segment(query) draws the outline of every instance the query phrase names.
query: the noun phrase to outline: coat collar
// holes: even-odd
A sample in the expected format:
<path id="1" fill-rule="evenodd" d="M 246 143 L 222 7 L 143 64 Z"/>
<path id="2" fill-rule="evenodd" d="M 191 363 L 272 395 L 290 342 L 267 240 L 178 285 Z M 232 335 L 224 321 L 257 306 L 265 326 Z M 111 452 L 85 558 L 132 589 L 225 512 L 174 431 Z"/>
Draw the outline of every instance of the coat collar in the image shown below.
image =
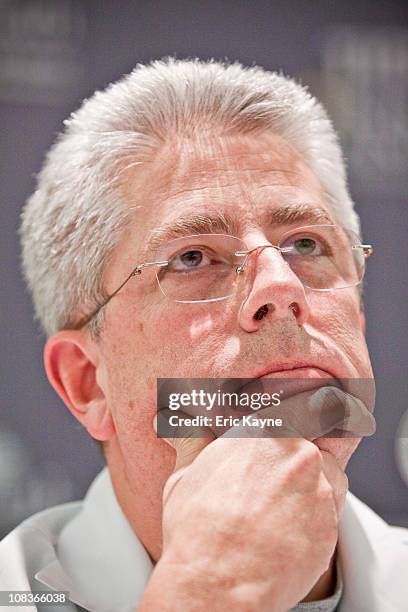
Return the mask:
<path id="1" fill-rule="evenodd" d="M 153 570 L 153 564 L 147 552 L 131 528 L 116 499 L 111 482 L 108 469 L 104 468 L 92 484 L 78 513 L 62 529 L 55 548 L 55 559 L 36 574 L 35 578 L 52 589 L 69 591 L 71 601 L 92 612 L 133 612 L 141 600 L 148 581 Z M 339 531 L 339 553 L 344 582 L 344 591 L 340 606 L 340 612 L 367 610 L 371 612 L 393 612 L 404 609 L 408 600 L 408 531 L 390 527 L 360 500 L 348 492 Z"/>

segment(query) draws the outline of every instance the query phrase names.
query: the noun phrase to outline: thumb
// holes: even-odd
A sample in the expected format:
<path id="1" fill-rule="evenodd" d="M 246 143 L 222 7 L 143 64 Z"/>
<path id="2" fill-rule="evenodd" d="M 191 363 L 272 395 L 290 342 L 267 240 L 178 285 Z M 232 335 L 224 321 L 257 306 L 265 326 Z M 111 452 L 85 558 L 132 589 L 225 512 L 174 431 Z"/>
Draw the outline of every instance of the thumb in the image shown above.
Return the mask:
<path id="1" fill-rule="evenodd" d="M 190 465 L 195 459 L 216 437 L 210 428 L 203 427 L 198 427 L 187 423 L 193 417 L 177 410 L 178 422 L 183 424 L 169 427 L 169 417 L 175 413 L 166 408 L 160 411 L 154 418 L 153 423 L 153 427 L 159 437 L 163 440 L 176 451 L 176 458 L 173 473 Z M 186 419 L 187 424 L 184 423 Z"/>
<path id="2" fill-rule="evenodd" d="M 215 438 L 214 434 L 207 428 L 199 428 L 186 425 L 170 426 L 169 422 L 169 418 L 172 413 L 168 408 L 164 408 L 155 415 L 153 422 L 153 426 L 158 436 L 176 451 L 176 460 L 172 473 L 166 482 L 163 492 L 163 505 L 166 506 L 173 491 L 187 469 L 205 447 L 209 445 Z M 191 418 L 183 412 L 178 411 L 178 417 Z M 178 418 L 178 422 L 183 422 L 182 418 Z"/>

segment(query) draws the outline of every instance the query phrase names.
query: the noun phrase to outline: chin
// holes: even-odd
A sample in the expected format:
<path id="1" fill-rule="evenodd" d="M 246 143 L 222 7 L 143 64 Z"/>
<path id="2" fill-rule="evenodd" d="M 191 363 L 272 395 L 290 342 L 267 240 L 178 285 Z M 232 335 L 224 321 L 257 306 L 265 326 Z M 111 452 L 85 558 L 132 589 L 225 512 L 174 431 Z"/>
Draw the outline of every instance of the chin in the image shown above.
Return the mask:
<path id="1" fill-rule="evenodd" d="M 335 458 L 339 466 L 344 470 L 345 470 L 348 463 L 353 453 L 354 453 L 361 441 L 361 438 L 319 438 L 313 441 L 319 448 L 332 454 Z"/>

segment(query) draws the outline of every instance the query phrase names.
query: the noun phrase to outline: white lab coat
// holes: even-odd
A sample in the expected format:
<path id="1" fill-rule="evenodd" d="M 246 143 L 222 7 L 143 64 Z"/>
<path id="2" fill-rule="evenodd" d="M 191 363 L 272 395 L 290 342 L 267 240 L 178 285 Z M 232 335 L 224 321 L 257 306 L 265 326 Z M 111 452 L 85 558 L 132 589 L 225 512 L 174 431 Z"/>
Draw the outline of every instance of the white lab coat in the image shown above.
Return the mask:
<path id="1" fill-rule="evenodd" d="M 38 513 L 21 524 L 0 543 L 0 590 L 64 590 L 70 593 L 71 607 L 10 607 L 10 612 L 40 610 L 46 612 L 74 611 L 78 609 L 74 604 L 92 612 L 135 612 L 154 566 L 148 554 L 130 527 L 115 497 L 107 467 L 96 478 L 83 501 L 65 504 Z M 408 530 L 390 526 L 352 494 L 348 492 L 339 532 L 339 555 L 344 581 L 344 590 L 339 610 L 343 612 L 408 612 Z"/>

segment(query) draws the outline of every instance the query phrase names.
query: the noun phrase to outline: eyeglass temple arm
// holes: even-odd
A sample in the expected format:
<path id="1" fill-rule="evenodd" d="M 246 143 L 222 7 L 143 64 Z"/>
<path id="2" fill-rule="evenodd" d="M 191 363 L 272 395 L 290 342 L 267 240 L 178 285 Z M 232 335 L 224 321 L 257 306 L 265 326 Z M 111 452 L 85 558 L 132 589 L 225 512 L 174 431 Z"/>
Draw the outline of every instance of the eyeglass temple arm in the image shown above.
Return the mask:
<path id="1" fill-rule="evenodd" d="M 158 266 L 162 267 L 168 265 L 168 261 L 160 261 L 158 262 L 148 262 L 137 265 L 121 284 L 111 295 L 90 314 L 80 320 L 72 329 L 77 330 L 81 329 L 91 321 L 98 313 L 101 309 L 107 305 L 110 301 L 126 284 L 133 276 L 141 275 L 143 267 L 154 266 Z"/>
<path id="2" fill-rule="evenodd" d="M 358 249 L 362 249 L 364 254 L 365 258 L 367 258 L 371 256 L 373 252 L 373 246 L 371 245 L 365 244 L 362 244 L 358 245 L 353 245 L 352 248 L 353 250 Z"/>
<path id="3" fill-rule="evenodd" d="M 110 301 L 125 285 L 133 276 L 141 275 L 143 267 L 156 266 L 163 267 L 168 265 L 168 261 L 159 261 L 157 262 L 147 262 L 137 265 L 116 290 L 101 304 L 90 314 L 79 321 L 72 329 L 79 330 L 89 323 L 98 313 L 101 309 L 107 305 Z M 352 246 L 352 249 L 362 249 L 365 257 L 368 258 L 373 252 L 373 246 L 366 244 Z M 250 251 L 239 251 L 235 252 L 235 256 L 246 256 L 259 248 L 258 246 Z M 275 245 L 264 245 L 267 246 L 271 246 L 280 250 L 280 248 Z"/>
<path id="4" fill-rule="evenodd" d="M 368 244 L 361 244 L 359 245 L 353 245 L 352 248 L 353 250 L 358 249 L 362 249 L 365 257 L 368 258 L 373 252 L 373 246 Z M 255 251 L 259 248 L 262 248 L 260 247 L 255 247 L 254 249 L 245 251 L 237 251 L 235 252 L 235 256 L 245 256 L 250 254 Z M 279 247 L 280 246 L 273 245 L 266 245 L 264 246 L 272 247 L 280 251 L 284 250 Z"/>

